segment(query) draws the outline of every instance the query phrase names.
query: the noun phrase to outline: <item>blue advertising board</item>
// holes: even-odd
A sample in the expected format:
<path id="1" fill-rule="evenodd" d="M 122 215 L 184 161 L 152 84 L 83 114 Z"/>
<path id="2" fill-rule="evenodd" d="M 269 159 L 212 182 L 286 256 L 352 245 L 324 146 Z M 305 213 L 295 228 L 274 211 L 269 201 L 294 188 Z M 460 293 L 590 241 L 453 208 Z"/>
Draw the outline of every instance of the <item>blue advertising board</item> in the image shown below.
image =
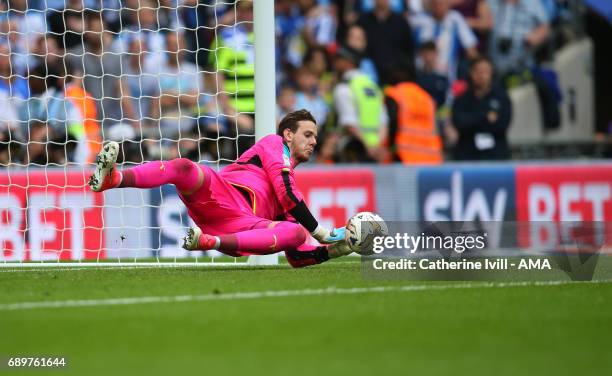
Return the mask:
<path id="1" fill-rule="evenodd" d="M 151 240 L 152 250 L 159 250 L 158 257 L 184 257 L 189 255 L 189 252 L 181 248 L 182 239 L 186 234 L 188 228 L 194 224 L 187 213 L 187 209 L 178 196 L 176 189 L 173 185 L 165 185 L 159 188 L 150 189 Z"/>
<path id="2" fill-rule="evenodd" d="M 422 168 L 417 171 L 418 198 L 419 218 L 426 221 L 493 221 L 512 220 L 516 219 L 515 206 L 515 168 L 507 166 L 492 167 L 464 166 L 460 167 L 438 167 Z"/>

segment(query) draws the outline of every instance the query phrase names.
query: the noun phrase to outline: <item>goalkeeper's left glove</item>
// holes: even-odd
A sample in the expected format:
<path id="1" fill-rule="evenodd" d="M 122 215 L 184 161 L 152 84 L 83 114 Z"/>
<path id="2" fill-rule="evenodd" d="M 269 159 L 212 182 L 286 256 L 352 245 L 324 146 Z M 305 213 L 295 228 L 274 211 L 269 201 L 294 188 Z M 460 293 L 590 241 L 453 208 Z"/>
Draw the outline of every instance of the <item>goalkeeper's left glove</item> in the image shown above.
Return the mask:
<path id="1" fill-rule="evenodd" d="M 319 243 L 324 244 L 328 244 L 337 242 L 341 241 L 345 239 L 345 231 L 346 231 L 345 227 L 337 228 L 333 229 L 331 232 L 328 230 L 318 225 L 315 230 L 310 233 Z"/>

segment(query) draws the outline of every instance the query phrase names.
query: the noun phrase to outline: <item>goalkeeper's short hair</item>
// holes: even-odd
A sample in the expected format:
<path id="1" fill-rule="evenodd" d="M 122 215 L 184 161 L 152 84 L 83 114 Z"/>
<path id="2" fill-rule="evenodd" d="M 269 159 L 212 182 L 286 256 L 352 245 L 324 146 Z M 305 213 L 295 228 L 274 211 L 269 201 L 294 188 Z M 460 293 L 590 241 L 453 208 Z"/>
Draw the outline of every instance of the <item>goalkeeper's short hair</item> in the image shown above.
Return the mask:
<path id="1" fill-rule="evenodd" d="M 294 133 L 298 130 L 298 121 L 311 121 L 316 124 L 316 121 L 312 114 L 306 109 L 301 109 L 288 113 L 279 123 L 277 131 L 277 135 L 282 137 L 285 129 L 290 129 Z"/>

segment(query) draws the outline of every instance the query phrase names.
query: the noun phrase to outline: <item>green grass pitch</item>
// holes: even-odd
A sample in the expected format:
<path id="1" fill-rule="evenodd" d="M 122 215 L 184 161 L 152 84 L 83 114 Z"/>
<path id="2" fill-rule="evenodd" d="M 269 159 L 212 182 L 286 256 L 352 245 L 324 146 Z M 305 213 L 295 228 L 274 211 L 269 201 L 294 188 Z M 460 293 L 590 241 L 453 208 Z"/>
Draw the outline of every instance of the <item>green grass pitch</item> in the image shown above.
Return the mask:
<path id="1" fill-rule="evenodd" d="M 37 270 L 24 271 L 0 270 L 0 359 L 12 356 L 66 356 L 69 365 L 61 371 L 35 370 L 29 374 L 78 375 L 320 375 L 606 375 L 612 370 L 612 283 L 576 283 L 540 286 L 478 286 L 479 282 L 450 282 L 378 281 L 364 279 L 357 261 L 333 262 L 296 271 L 286 266 L 250 268 L 184 268 Z M 21 302 L 61 301 L 85 299 L 98 302 L 113 298 L 132 298 L 152 296 L 153 302 L 136 304 L 76 306 L 8 310 L 9 305 Z M 362 290 L 346 294 L 309 294 L 266 296 L 235 293 L 326 289 L 331 286 L 339 289 L 388 286 L 388 290 Z M 27 374 L 22 370 L 10 370 L 0 364 L 0 374 Z M 159 302 L 160 297 L 172 297 L 170 302 Z M 398 290 L 399 285 L 417 287 Z"/>

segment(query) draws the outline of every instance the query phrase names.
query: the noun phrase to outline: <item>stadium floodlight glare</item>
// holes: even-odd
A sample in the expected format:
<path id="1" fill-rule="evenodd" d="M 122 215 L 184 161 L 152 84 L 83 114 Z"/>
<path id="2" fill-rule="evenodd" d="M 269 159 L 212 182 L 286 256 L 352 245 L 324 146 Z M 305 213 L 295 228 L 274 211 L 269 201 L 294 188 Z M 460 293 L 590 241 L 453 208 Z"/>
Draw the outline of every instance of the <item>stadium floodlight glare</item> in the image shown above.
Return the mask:
<path id="1" fill-rule="evenodd" d="M 172 187 L 150 190 L 122 189 L 96 194 L 89 189 L 86 179 L 93 170 L 93 162 L 84 148 L 78 163 L 72 156 L 88 143 L 72 137 L 70 121 L 72 114 L 66 105 L 51 106 L 51 79 L 101 80 L 100 95 L 91 93 L 102 119 L 98 122 L 100 137 L 97 142 L 116 140 L 134 148 L 144 161 L 182 157 L 182 142 L 190 144 L 201 162 L 220 167 L 233 160 L 220 152 L 221 144 L 233 144 L 237 150 L 243 134 L 237 120 L 239 116 L 253 114 L 233 106 L 235 111 L 227 112 L 228 105 L 238 103 L 239 93 L 223 84 L 229 68 L 216 63 L 227 47 L 214 43 L 224 30 L 235 29 L 242 24 L 253 24 L 253 39 L 242 39 L 232 47 L 249 47 L 254 65 L 255 129 L 256 140 L 276 131 L 274 1 L 237 0 L 207 4 L 196 1 L 180 1 L 161 6 L 156 2 L 139 1 L 137 9 L 84 9 L 79 15 L 86 31 L 81 35 L 83 47 L 96 30 L 88 29 L 91 17 L 106 21 L 114 15 L 119 26 L 98 31 L 102 52 L 96 56 L 78 45 L 59 58 L 65 68 L 58 73 L 50 67 L 56 36 L 66 44 L 70 36 L 49 31 L 35 38 L 36 31 L 23 31 L 19 38 L 40 40 L 43 52 L 7 50 L 14 68 L 18 57 L 26 65 L 25 73 L 13 68 L 12 74 L 26 80 L 28 72 L 48 72 L 38 78 L 44 86 L 40 93 L 27 99 L 11 98 L 16 107 L 25 109 L 27 134 L 12 134 L 10 142 L 0 138 L 1 143 L 19 148 L 24 156 L 9 153 L 9 164 L 0 161 L 0 267 L 47 267 L 238 266 L 278 264 L 278 255 L 252 256 L 245 262 L 227 257 L 229 262 L 220 262 L 218 251 L 190 252 L 181 249 L 182 238 L 193 223 Z M 164 88 L 180 80 L 160 67 L 162 62 L 179 56 L 181 52 L 195 56 L 197 65 L 191 64 L 192 73 L 198 77 L 195 111 L 183 108 L 181 86 L 175 94 L 166 94 Z M 173 117 L 162 110 L 162 102 L 173 97 L 178 104 L 174 125 L 179 135 L 167 135 L 164 120 Z M 209 16 L 210 24 L 183 22 L 180 15 L 190 11 L 196 14 L 203 11 Z M 102 70 L 98 76 L 87 69 L 85 59 L 107 56 L 110 61 L 97 64 Z M 137 62 L 141 69 L 129 70 L 126 62 L 133 55 L 144 56 Z M 121 81 L 117 94 L 106 91 L 107 79 Z M 128 114 L 119 103 L 127 96 L 136 103 Z M 143 98 L 159 110 L 145 113 L 138 99 Z M 144 10 L 153 12 L 156 25 L 145 25 L 146 14 L 138 14 Z M 125 10 L 136 15 L 131 26 L 123 25 Z M 119 119 L 103 102 L 113 102 L 121 109 Z M 184 132 L 182 119 L 195 123 L 195 131 Z M 29 55 L 38 58 L 40 70 L 31 70 Z M 32 10 L 51 31 L 44 11 Z M 113 60 L 117 62 L 121 74 L 105 70 Z M 235 126 L 234 132 L 222 133 L 219 124 Z M 208 56 L 211 71 L 204 70 L 201 56 Z M 252 19 L 240 19 L 245 6 L 253 15 Z M 201 43 L 201 35 L 209 35 L 213 42 L 210 46 Z M 85 114 L 86 100 L 81 98 L 83 122 L 90 120 Z M 210 151 L 202 148 L 202 140 L 217 146 Z M 45 150 L 43 161 L 32 156 L 41 148 Z M 174 154 L 163 147 L 164 141 L 175 145 Z M 61 15 L 65 30 L 70 28 L 66 21 L 71 14 Z M 51 138 L 49 131 L 65 134 L 63 138 Z M 210 124 L 217 124 L 216 137 L 211 135 Z M 166 46 L 159 52 L 150 47 L 155 44 Z M 36 125 L 32 120 L 41 114 L 45 117 Z M 49 155 L 56 152 L 65 158 L 53 159 Z M 206 126 L 200 125 L 199 118 L 209 119 Z M 182 40 L 188 34 L 195 37 L 189 42 Z M 151 81 L 158 85 L 149 94 Z M 182 65 L 177 63 L 177 72 L 183 71 Z M 135 81 L 141 86 L 131 91 Z M 146 145 L 149 152 L 147 158 L 143 151 Z M 54 123 L 64 125 L 51 130 Z M 172 35 L 177 35 L 173 46 Z"/>

